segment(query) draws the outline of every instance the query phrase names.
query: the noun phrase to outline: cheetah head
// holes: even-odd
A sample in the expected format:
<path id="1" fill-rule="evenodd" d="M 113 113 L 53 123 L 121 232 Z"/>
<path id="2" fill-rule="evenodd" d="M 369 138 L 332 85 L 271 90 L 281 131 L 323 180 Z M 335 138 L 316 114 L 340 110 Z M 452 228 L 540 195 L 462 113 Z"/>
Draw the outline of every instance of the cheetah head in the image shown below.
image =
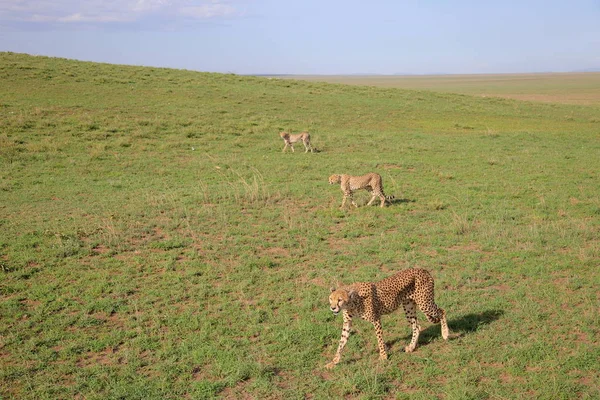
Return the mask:
<path id="1" fill-rule="evenodd" d="M 333 184 L 340 183 L 341 181 L 341 176 L 337 174 L 334 174 L 329 177 L 329 184 Z"/>
<path id="2" fill-rule="evenodd" d="M 286 139 L 289 135 L 289 133 L 285 132 L 280 132 L 279 134 L 282 139 Z"/>
<path id="3" fill-rule="evenodd" d="M 355 290 L 338 289 L 331 287 L 331 292 L 329 298 L 330 308 L 333 313 L 337 315 L 341 310 L 346 308 L 354 298 L 356 294 Z"/>

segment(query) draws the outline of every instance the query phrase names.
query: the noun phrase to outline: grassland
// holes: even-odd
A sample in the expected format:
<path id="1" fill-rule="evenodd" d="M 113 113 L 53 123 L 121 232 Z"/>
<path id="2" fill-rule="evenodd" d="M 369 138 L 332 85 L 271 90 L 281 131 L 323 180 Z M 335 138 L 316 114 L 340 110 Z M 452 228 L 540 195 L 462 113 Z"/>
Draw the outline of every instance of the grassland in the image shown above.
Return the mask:
<path id="1" fill-rule="evenodd" d="M 285 78 L 332 83 L 406 89 L 465 94 L 482 97 L 498 97 L 529 101 L 600 106 L 600 72 L 588 72 L 586 73 L 549 73 L 527 74 L 485 74 L 463 75 L 424 75 L 404 76 L 400 75 L 390 76 L 375 75 L 371 76 L 290 76 Z"/>
<path id="2" fill-rule="evenodd" d="M 548 104 L 454 94 L 354 86 L 89 63 L 0 52 L 0 397 L 27 399 L 332 398 L 463 399 L 591 399 L 600 397 L 600 272 L 597 265 L 600 254 L 600 108 L 593 106 Z M 454 339 L 441 341 L 439 327 L 424 322 L 419 348 L 412 355 L 401 352 L 411 333 L 401 312 L 383 318 L 384 338 L 390 346 L 390 361 L 379 363 L 372 326 L 358 320 L 341 364 L 331 372 L 322 368 L 334 355 L 343 322 L 328 311 L 327 296 L 331 284 L 379 279 L 413 265 L 429 269 L 435 277 L 437 303 L 447 310 Z M 381 172 L 387 192 L 398 199 L 392 206 L 340 210 L 341 192 L 326 183 L 330 173 L 362 173 Z M 310 130 L 319 154 L 281 153 L 283 145 L 277 134 L 281 129 Z M 356 200 L 364 205 L 367 193 Z"/>

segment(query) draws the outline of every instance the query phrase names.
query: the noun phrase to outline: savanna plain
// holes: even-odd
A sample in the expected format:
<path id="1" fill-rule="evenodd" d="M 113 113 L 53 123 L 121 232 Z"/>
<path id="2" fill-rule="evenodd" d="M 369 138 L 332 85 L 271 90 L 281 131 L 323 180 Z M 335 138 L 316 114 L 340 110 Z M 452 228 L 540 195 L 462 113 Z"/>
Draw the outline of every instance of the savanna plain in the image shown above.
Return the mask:
<path id="1" fill-rule="evenodd" d="M 595 102 L 580 104 L 527 101 L 444 92 L 336 84 L 92 63 L 0 52 L 0 397 L 8 399 L 201 399 L 205 398 L 574 399 L 600 399 L 600 106 Z M 436 281 L 436 302 L 447 311 L 452 340 L 442 341 L 439 328 L 418 315 L 423 330 L 416 353 L 403 353 L 411 332 L 401 310 L 382 319 L 390 360 L 380 363 L 372 325 L 357 320 L 341 362 L 333 371 L 323 368 L 334 357 L 343 321 L 328 310 L 329 286 L 381 279 L 411 266 L 428 269 Z M 380 172 L 386 193 L 397 198 L 385 208 L 365 206 L 369 194 L 357 193 L 358 208 L 340 209 L 342 191 L 326 182 L 331 173 L 362 174 Z M 318 153 L 282 152 L 281 130 L 309 131 Z M 570 97 L 569 85 L 556 91 Z"/>
<path id="2" fill-rule="evenodd" d="M 496 97 L 539 102 L 590 105 L 600 106 L 600 72 L 574 72 L 572 73 L 499 74 L 445 75 L 322 75 L 318 76 L 304 75 L 295 76 L 289 75 L 280 76 L 280 78 L 343 84 L 432 91 L 465 94 L 482 97 Z"/>

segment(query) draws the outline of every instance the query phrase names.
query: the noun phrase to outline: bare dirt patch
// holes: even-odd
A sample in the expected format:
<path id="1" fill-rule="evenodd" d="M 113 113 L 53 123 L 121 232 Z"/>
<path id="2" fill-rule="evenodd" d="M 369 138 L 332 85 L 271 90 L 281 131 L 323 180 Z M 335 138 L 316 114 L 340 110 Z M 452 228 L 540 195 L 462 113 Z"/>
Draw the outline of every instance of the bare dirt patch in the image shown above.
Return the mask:
<path id="1" fill-rule="evenodd" d="M 234 399 L 238 400 L 239 399 L 250 400 L 256 398 L 250 395 L 244 388 L 253 380 L 249 380 L 241 381 L 236 384 L 236 385 L 232 387 L 228 387 L 224 389 L 219 394 L 219 398 L 228 399 Z"/>
<path id="2" fill-rule="evenodd" d="M 385 163 L 383 164 L 377 164 L 376 167 L 377 167 L 385 169 L 403 169 L 403 166 L 398 164 L 389 163 Z"/>
<path id="3" fill-rule="evenodd" d="M 503 292 L 505 292 L 511 289 L 512 288 L 508 285 L 504 284 L 500 284 L 498 285 L 493 285 L 486 288 L 487 289 L 497 290 Z"/>
<path id="4" fill-rule="evenodd" d="M 260 253 L 276 258 L 289 258 L 290 254 L 289 250 L 286 249 L 281 247 L 270 247 L 266 248 L 260 249 Z"/>
<path id="5" fill-rule="evenodd" d="M 501 381 L 502 382 L 506 384 L 517 383 L 524 383 L 525 379 L 522 377 L 517 377 L 507 373 L 501 373 L 499 377 Z"/>
<path id="6" fill-rule="evenodd" d="M 447 248 L 447 250 L 452 251 L 471 251 L 482 252 L 482 251 L 480 247 L 477 243 L 469 243 L 471 244 L 463 245 L 455 245 Z"/>
<path id="7" fill-rule="evenodd" d="M 76 363 L 79 368 L 84 368 L 89 367 L 93 365 L 116 365 L 121 363 L 121 358 L 117 356 L 117 348 L 109 347 L 104 350 L 99 352 L 89 352 L 83 355 Z"/>
<path id="8" fill-rule="evenodd" d="M 304 284 L 308 283 L 316 286 L 325 288 L 329 288 L 330 286 L 324 279 L 320 277 L 309 279 L 307 279 L 303 277 L 299 281 Z"/>
<path id="9" fill-rule="evenodd" d="M 104 254 L 110 251 L 110 248 L 107 247 L 101 244 L 100 244 L 91 249 L 94 254 Z"/>
<path id="10" fill-rule="evenodd" d="M 25 299 L 21 301 L 21 305 L 22 304 L 27 307 L 28 310 L 32 310 L 36 308 L 42 304 L 42 302 L 40 301 L 28 299 Z"/>

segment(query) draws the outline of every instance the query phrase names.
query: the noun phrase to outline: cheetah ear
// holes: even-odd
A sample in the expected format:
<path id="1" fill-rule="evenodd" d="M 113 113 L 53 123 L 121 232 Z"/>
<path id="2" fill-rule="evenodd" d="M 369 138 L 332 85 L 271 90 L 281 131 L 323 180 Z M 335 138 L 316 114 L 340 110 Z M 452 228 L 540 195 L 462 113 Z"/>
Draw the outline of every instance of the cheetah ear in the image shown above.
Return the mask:
<path id="1" fill-rule="evenodd" d="M 348 290 L 348 293 L 349 299 L 355 299 L 358 295 L 357 291 L 353 289 L 349 289 L 351 290 Z"/>
<path id="2" fill-rule="evenodd" d="M 331 288 L 330 286 L 330 292 L 334 292 L 336 289 L 336 288 L 332 286 Z"/>

